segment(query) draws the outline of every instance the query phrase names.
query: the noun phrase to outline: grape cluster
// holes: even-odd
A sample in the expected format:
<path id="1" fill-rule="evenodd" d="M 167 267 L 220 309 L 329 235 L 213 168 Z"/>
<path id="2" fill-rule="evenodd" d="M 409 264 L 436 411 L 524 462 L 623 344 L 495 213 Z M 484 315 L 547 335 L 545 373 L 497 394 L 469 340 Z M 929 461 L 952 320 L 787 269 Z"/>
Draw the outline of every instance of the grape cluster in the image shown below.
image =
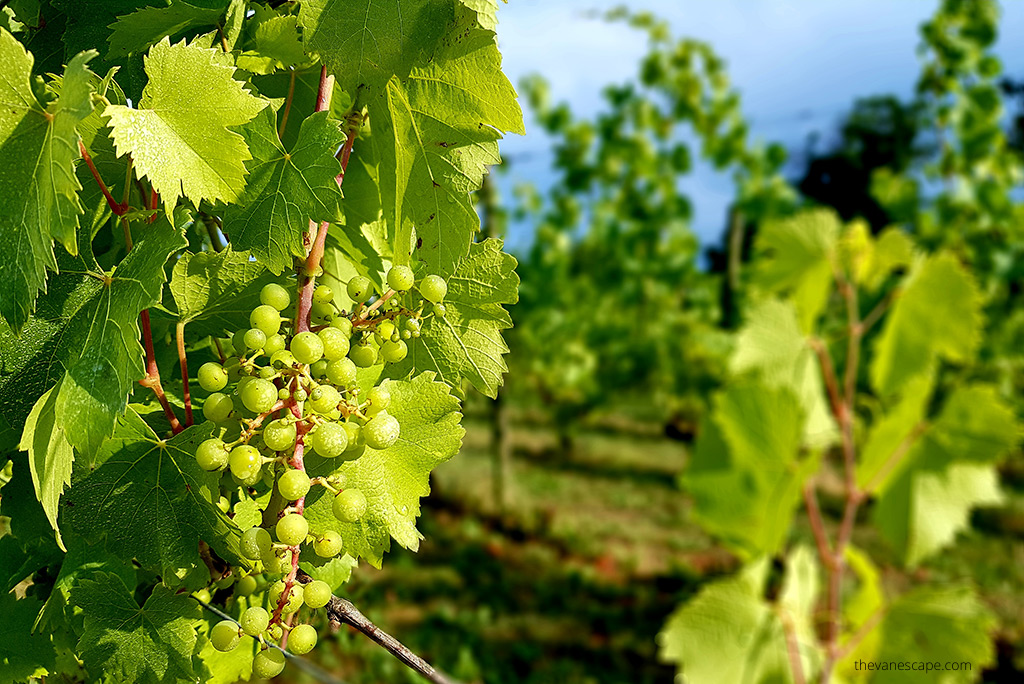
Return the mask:
<path id="1" fill-rule="evenodd" d="M 303 586 L 294 581 L 302 545 L 325 560 L 342 554 L 345 541 L 334 529 L 312 535 L 304 515 L 304 499 L 313 486 L 323 486 L 333 497 L 332 512 L 340 522 L 357 523 L 367 511 L 367 497 L 358 489 L 345 486 L 344 474 L 310 478 L 305 471 L 304 457 L 311 453 L 339 464 L 359 458 L 367 448 L 387 449 L 398 441 L 402 426 L 388 411 L 392 396 L 384 383 L 362 393 L 357 382 L 360 369 L 404 360 L 408 353 L 407 340 L 419 336 L 423 319 L 443 314 L 447 283 L 438 275 L 428 275 L 418 282 L 409 266 L 394 266 L 387 275 L 388 291 L 375 296 L 370 279 L 356 275 L 347 284 L 347 295 L 356 303 L 351 313 L 337 308 L 331 287 L 318 285 L 307 302 L 305 326 L 283 316 L 293 302 L 288 288 L 274 282 L 261 289 L 260 305 L 251 311 L 248 327 L 223 342 L 233 353 L 202 365 L 197 372 L 198 384 L 209 394 L 202 407 L 204 417 L 217 425 L 215 436 L 200 443 L 194 456 L 202 470 L 223 472 L 221 509 L 229 513 L 235 491 L 239 500 L 271 492 L 262 525 L 243 531 L 239 553 L 253 564 L 250 574 L 238 568 L 216 582 L 214 589 L 232 589 L 232 599 L 240 600 L 262 590 L 267 606 L 251 605 L 241 614 L 239 624 L 226 619 L 214 626 L 209 636 L 214 647 L 224 652 L 235 648 L 244 634 L 258 639 L 266 646 L 255 656 L 254 671 L 261 677 L 273 677 L 284 667 L 283 653 L 266 645 L 286 639 L 289 651 L 302 655 L 315 647 L 317 632 L 310 624 L 290 625 L 302 606 L 316 611 L 331 600 L 331 587 L 317 579 Z M 196 597 L 208 601 L 212 597 L 206 588 Z"/>

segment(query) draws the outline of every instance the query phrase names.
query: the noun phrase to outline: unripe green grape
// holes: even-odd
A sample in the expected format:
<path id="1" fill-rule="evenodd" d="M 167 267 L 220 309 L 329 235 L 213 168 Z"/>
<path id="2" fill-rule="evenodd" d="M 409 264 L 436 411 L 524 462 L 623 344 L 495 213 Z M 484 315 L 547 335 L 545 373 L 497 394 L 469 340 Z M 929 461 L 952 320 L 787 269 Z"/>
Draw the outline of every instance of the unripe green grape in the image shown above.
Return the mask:
<path id="1" fill-rule="evenodd" d="M 414 338 L 419 338 L 421 335 L 421 333 L 418 329 L 417 331 L 413 331 L 411 335 L 413 339 Z"/>
<path id="2" fill-rule="evenodd" d="M 226 362 L 224 366 L 228 374 L 228 382 L 237 382 L 241 376 L 241 368 L 239 360 L 237 357 L 231 357 Z"/>
<path id="3" fill-rule="evenodd" d="M 371 284 L 368 278 L 361 276 L 354 276 L 349 282 L 347 286 L 347 293 L 350 299 L 357 303 L 363 303 L 368 299 L 371 293 Z"/>
<path id="4" fill-rule="evenodd" d="M 287 344 L 284 336 L 280 334 L 268 336 L 263 347 L 264 354 L 271 356 L 277 352 L 286 348 Z"/>
<path id="5" fill-rule="evenodd" d="M 253 661 L 253 672 L 262 678 L 267 679 L 275 677 L 281 673 L 285 666 L 285 656 L 279 650 L 272 648 L 268 648 L 258 652 Z"/>
<path id="6" fill-rule="evenodd" d="M 286 553 L 278 554 L 274 549 L 263 555 L 260 559 L 264 566 L 266 573 L 273 574 L 287 574 L 291 569 L 291 565 L 290 554 Z"/>
<path id="7" fill-rule="evenodd" d="M 382 411 L 376 415 L 362 427 L 363 438 L 368 446 L 374 449 L 387 449 L 397 441 L 400 434 L 400 425 L 398 419 L 386 412 Z"/>
<path id="8" fill-rule="evenodd" d="M 247 575 L 240 578 L 235 585 L 234 594 L 238 596 L 248 596 L 255 592 L 257 588 L 257 580 L 252 575 Z"/>
<path id="9" fill-rule="evenodd" d="M 200 601 L 208 604 L 212 599 L 209 589 L 205 587 L 196 591 L 192 595 Z"/>
<path id="10" fill-rule="evenodd" d="M 228 372 L 219 364 L 215 362 L 208 362 L 199 367 L 197 374 L 197 379 L 202 389 L 208 392 L 215 392 L 219 391 L 225 387 L 228 381 Z"/>
<path id="11" fill-rule="evenodd" d="M 284 633 L 282 625 L 280 623 L 276 623 L 268 627 L 267 634 L 271 642 L 276 642 L 280 641 Z"/>
<path id="12" fill-rule="evenodd" d="M 293 587 L 285 604 L 282 608 L 282 614 L 290 614 L 299 610 L 303 604 L 303 593 L 297 585 Z"/>
<path id="13" fill-rule="evenodd" d="M 297 437 L 297 432 L 295 424 L 285 419 L 277 419 L 267 424 L 263 431 L 262 436 L 264 443 L 271 451 L 283 451 L 291 449 L 294 445 Z"/>
<path id="14" fill-rule="evenodd" d="M 376 330 L 377 334 L 379 334 L 382 339 L 390 339 L 396 328 L 395 324 L 390 320 L 385 319 L 378 324 Z"/>
<path id="15" fill-rule="evenodd" d="M 352 323 L 350 319 L 345 317 L 338 317 L 333 319 L 330 325 L 331 327 L 340 331 L 348 337 L 350 337 L 352 333 Z"/>
<path id="16" fill-rule="evenodd" d="M 258 414 L 268 411 L 273 407 L 277 400 L 278 389 L 273 382 L 260 378 L 253 378 L 241 388 L 241 397 L 243 405 L 248 409 Z"/>
<path id="17" fill-rule="evenodd" d="M 401 334 L 401 339 L 406 340 L 408 340 L 412 338 L 412 334 L 413 333 L 408 330 L 404 330 Z"/>
<path id="18" fill-rule="evenodd" d="M 225 589 L 231 587 L 235 582 L 237 578 L 236 578 L 235 574 L 229 574 L 216 581 L 216 587 L 219 589 Z"/>
<path id="19" fill-rule="evenodd" d="M 357 367 L 366 368 L 373 366 L 377 358 L 377 353 L 376 349 L 368 344 L 357 344 L 350 349 L 349 353 L 349 357 Z"/>
<path id="20" fill-rule="evenodd" d="M 433 310 L 436 315 L 442 317 L 446 314 L 446 308 L 443 303 L 439 303 L 434 305 Z"/>
<path id="21" fill-rule="evenodd" d="M 340 455 L 348 446 L 348 436 L 346 431 L 339 423 L 327 422 L 318 426 L 312 435 L 312 447 L 317 454 L 326 458 L 334 458 Z"/>
<path id="22" fill-rule="evenodd" d="M 350 347 L 350 341 L 348 336 L 340 330 L 330 327 L 322 329 L 318 334 L 323 346 L 323 350 L 324 358 L 328 361 L 337 360 L 346 356 Z"/>
<path id="23" fill-rule="evenodd" d="M 224 442 L 217 438 L 211 438 L 206 440 L 199 445 L 196 452 L 196 459 L 201 468 L 206 471 L 222 470 L 228 462 L 229 453 Z"/>
<path id="24" fill-rule="evenodd" d="M 312 297 L 314 302 L 330 302 L 333 298 L 333 291 L 329 286 L 321 284 L 315 287 Z"/>
<path id="25" fill-rule="evenodd" d="M 404 324 L 405 329 L 410 332 L 416 331 L 420 331 L 421 325 L 419 319 L 413 318 L 407 318 Z"/>
<path id="26" fill-rule="evenodd" d="M 242 614 L 239 621 L 244 632 L 250 636 L 257 637 L 263 633 L 267 628 L 270 616 L 264 608 L 257 606 L 253 606 L 245 610 Z"/>
<path id="27" fill-rule="evenodd" d="M 232 651 L 238 644 L 240 639 L 239 628 L 232 620 L 222 620 L 215 625 L 211 630 L 210 635 L 210 640 L 215 649 L 222 652 Z"/>
<path id="28" fill-rule="evenodd" d="M 387 284 L 392 289 L 400 292 L 409 290 L 414 286 L 415 278 L 412 269 L 407 266 L 399 265 L 391 268 L 387 275 Z"/>
<path id="29" fill-rule="evenodd" d="M 264 348 L 268 336 L 261 330 L 257 328 L 252 328 L 246 332 L 243 339 L 246 346 L 249 350 L 255 351 Z"/>
<path id="30" fill-rule="evenodd" d="M 278 333 L 281 322 L 281 317 L 279 312 L 274 307 L 267 305 L 260 305 L 254 309 L 250 315 L 250 327 L 257 328 L 264 332 L 268 337 Z"/>
<path id="31" fill-rule="evenodd" d="M 332 385 L 321 385 L 310 394 L 309 403 L 313 411 L 322 415 L 327 414 L 336 409 L 341 400 L 340 393 Z"/>
<path id="32" fill-rule="evenodd" d="M 276 370 L 269 366 L 265 366 L 260 368 L 258 373 L 260 378 L 265 379 L 270 379 L 278 375 Z"/>
<path id="33" fill-rule="evenodd" d="M 300 544 L 305 540 L 308 533 L 308 523 L 302 515 L 295 513 L 291 513 L 286 515 L 279 520 L 276 526 L 276 530 L 279 541 L 289 546 L 295 546 Z"/>
<path id="34" fill-rule="evenodd" d="M 343 545 L 343 540 L 339 533 L 333 530 L 327 530 L 322 536 L 314 541 L 313 546 L 314 552 L 319 556 L 323 558 L 332 558 L 338 555 L 342 551 Z"/>
<path id="35" fill-rule="evenodd" d="M 290 346 L 290 350 L 295 358 L 301 363 L 306 364 L 310 364 L 320 359 L 323 355 L 323 345 L 319 337 L 315 333 L 308 331 L 297 334 L 292 340 Z"/>
<path id="36" fill-rule="evenodd" d="M 389 340 L 384 343 L 381 348 L 381 355 L 386 362 L 393 363 L 397 363 L 403 360 L 407 356 L 408 350 L 407 343 L 400 339 L 398 340 Z"/>
<path id="37" fill-rule="evenodd" d="M 336 496 L 332 506 L 332 512 L 337 519 L 344 522 L 353 523 L 357 521 L 365 514 L 367 507 L 367 501 L 365 496 L 359 489 L 346 489 Z"/>
<path id="38" fill-rule="evenodd" d="M 275 605 L 279 603 L 284 592 L 287 586 L 286 582 L 283 580 L 276 580 L 270 587 L 268 593 L 271 605 Z"/>
<path id="39" fill-rule="evenodd" d="M 296 402 L 305 402 L 308 398 L 308 394 L 305 389 L 299 388 L 294 394 L 294 398 Z"/>
<path id="40" fill-rule="evenodd" d="M 327 605 L 332 595 L 331 587 L 326 583 L 320 580 L 315 580 L 303 586 L 303 596 L 305 604 L 311 608 L 318 609 Z"/>
<path id="41" fill-rule="evenodd" d="M 278 311 L 282 311 L 286 309 L 290 306 L 291 300 L 290 294 L 285 288 L 278 284 L 274 283 L 269 283 L 262 288 L 260 295 L 260 300 L 262 304 L 271 306 Z"/>
<path id="42" fill-rule="evenodd" d="M 329 362 L 327 368 L 327 377 L 330 382 L 341 387 L 347 387 L 354 384 L 357 379 L 357 368 L 354 362 L 349 358 L 341 358 Z"/>
<path id="43" fill-rule="evenodd" d="M 286 388 L 282 388 L 278 390 L 278 399 L 283 401 L 288 399 L 291 395 L 290 389 Z"/>
<path id="44" fill-rule="evenodd" d="M 205 418 L 214 422 L 221 422 L 227 419 L 230 415 L 234 407 L 231 399 L 228 395 L 218 392 L 210 395 L 203 404 L 203 413 Z"/>
<path id="45" fill-rule="evenodd" d="M 258 450 L 250 445 L 245 444 L 237 446 L 230 451 L 229 463 L 232 474 L 244 481 L 251 479 L 255 473 L 258 475 L 262 467 L 262 458 Z"/>
<path id="46" fill-rule="evenodd" d="M 348 446 L 345 451 L 341 454 L 341 458 L 346 461 L 354 460 L 362 455 L 366 447 L 362 432 L 362 428 L 353 422 L 346 422 L 341 424 L 345 430 L 348 437 Z"/>
<path id="47" fill-rule="evenodd" d="M 309 371 L 311 376 L 315 378 L 321 379 L 326 377 L 326 371 L 328 363 L 326 359 L 322 358 L 311 364 Z"/>
<path id="48" fill-rule="evenodd" d="M 270 361 L 272 366 L 279 369 L 291 368 L 296 362 L 296 360 L 291 351 L 283 349 L 276 352 L 271 356 Z"/>
<path id="49" fill-rule="evenodd" d="M 272 547 L 272 540 L 268 531 L 261 527 L 251 527 L 242 534 L 240 542 L 240 553 L 246 558 L 252 560 L 257 560 L 262 558 Z"/>
<path id="50" fill-rule="evenodd" d="M 329 323 L 333 318 L 335 310 L 332 304 L 323 302 L 313 302 L 311 305 L 310 314 L 313 321 L 317 323 Z"/>
<path id="51" fill-rule="evenodd" d="M 278 480 L 278 490 L 285 499 L 289 501 L 295 501 L 305 496 L 308 492 L 310 488 L 310 480 L 306 473 L 297 469 L 289 469 L 284 472 Z"/>
<path id="52" fill-rule="evenodd" d="M 315 628 L 308 624 L 301 624 L 294 627 L 289 634 L 288 649 L 293 653 L 297 655 L 303 655 L 308 653 L 313 650 L 317 642 L 317 634 Z"/>
<path id="53" fill-rule="evenodd" d="M 235 332 L 231 339 L 232 346 L 235 354 L 240 356 L 246 354 L 247 348 L 244 342 L 244 336 L 248 329 Z"/>
<path id="54" fill-rule="evenodd" d="M 419 288 L 419 292 L 426 300 L 436 304 L 444 300 L 447 293 L 447 282 L 440 276 L 432 274 L 427 276 L 420 281 Z"/>
<path id="55" fill-rule="evenodd" d="M 383 385 L 374 386 L 368 393 L 367 398 L 369 405 L 364 412 L 368 415 L 374 415 L 385 409 L 390 405 L 391 397 L 389 390 Z"/>

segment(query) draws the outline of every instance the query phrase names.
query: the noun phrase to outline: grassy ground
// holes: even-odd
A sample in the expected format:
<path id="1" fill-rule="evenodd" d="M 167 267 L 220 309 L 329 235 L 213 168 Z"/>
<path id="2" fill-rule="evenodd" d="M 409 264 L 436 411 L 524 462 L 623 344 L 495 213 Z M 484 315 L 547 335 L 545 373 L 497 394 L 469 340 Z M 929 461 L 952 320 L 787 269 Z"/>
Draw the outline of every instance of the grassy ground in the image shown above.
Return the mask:
<path id="1" fill-rule="evenodd" d="M 471 421 L 463 453 L 435 473 L 434 492 L 426 502 L 420 526 L 426 538 L 418 554 L 397 550 L 389 556 L 382 571 L 360 567 L 347 588 L 351 599 L 374 621 L 462 681 L 495 684 L 671 683 L 673 670 L 657 663 L 655 637 L 670 612 L 709 578 L 732 570 L 737 562 L 689 521 L 689 501 L 674 482 L 687 457 L 684 444 L 632 435 L 582 434 L 571 457 L 556 450 L 554 436 L 542 429 L 520 426 L 512 432 L 516 452 L 504 515 L 493 504 L 487 430 Z M 1021 629 L 1024 624 L 1024 536 L 973 532 L 965 536 L 954 552 L 944 554 L 916 574 L 939 581 L 973 577 L 1002 620 L 1000 673 L 991 673 L 985 681 L 1022 681 Z M 346 629 L 332 642 L 317 648 L 320 663 L 349 683 L 420 681 L 383 651 Z M 884 554 L 879 541 L 862 528 L 857 542 Z M 909 580 L 893 569 L 886 571 L 895 584 Z M 797 535 L 810 537 L 803 524 L 798 522 Z"/>

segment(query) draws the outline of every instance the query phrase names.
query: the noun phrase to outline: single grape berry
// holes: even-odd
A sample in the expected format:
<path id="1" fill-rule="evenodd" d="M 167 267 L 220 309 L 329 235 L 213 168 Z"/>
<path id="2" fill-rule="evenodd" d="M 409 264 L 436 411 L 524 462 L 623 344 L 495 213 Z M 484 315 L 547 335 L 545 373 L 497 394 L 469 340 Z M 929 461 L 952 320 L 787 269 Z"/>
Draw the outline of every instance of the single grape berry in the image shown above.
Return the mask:
<path id="1" fill-rule="evenodd" d="M 377 352 L 375 348 L 368 344 L 357 344 L 350 349 L 349 353 L 349 357 L 357 367 L 366 368 L 374 365 L 377 358 Z"/>
<path id="2" fill-rule="evenodd" d="M 353 460 L 361 456 L 364 452 L 366 447 L 362 432 L 362 428 L 353 422 L 346 422 L 341 424 L 346 431 L 348 438 L 348 446 L 345 451 L 341 454 L 341 458 L 346 461 Z"/>
<path id="3" fill-rule="evenodd" d="M 270 359 L 271 364 L 274 368 L 281 369 L 291 368 L 297 361 L 290 350 L 282 349 L 272 354 Z"/>
<path id="4" fill-rule="evenodd" d="M 315 362 L 322 358 L 324 350 L 322 342 L 315 332 L 306 331 L 298 334 L 293 338 L 290 345 L 290 349 L 296 360 L 303 364 L 310 364 Z"/>
<path id="5" fill-rule="evenodd" d="M 232 474 L 241 480 L 246 481 L 252 479 L 254 475 L 258 475 L 262 467 L 262 458 L 258 450 L 250 445 L 244 444 L 232 449 L 229 456 L 229 464 Z"/>
<path id="6" fill-rule="evenodd" d="M 329 361 L 338 360 L 346 356 L 350 347 L 350 341 L 348 335 L 332 326 L 319 331 L 318 335 L 322 343 L 324 358 Z"/>
<path id="7" fill-rule="evenodd" d="M 288 649 L 293 653 L 299 655 L 303 655 L 308 653 L 313 650 L 317 642 L 317 634 L 315 628 L 308 624 L 301 624 L 294 627 L 289 634 Z"/>
<path id="8" fill-rule="evenodd" d="M 210 635 L 210 640 L 215 649 L 222 652 L 232 651 L 238 644 L 240 639 L 239 628 L 232 620 L 222 620 L 215 625 L 211 630 Z"/>
<path id="9" fill-rule="evenodd" d="M 332 512 L 337 519 L 344 522 L 353 523 L 357 521 L 365 514 L 367 507 L 367 501 L 365 496 L 359 489 L 346 489 L 336 496 L 332 505 Z"/>
<path id="10" fill-rule="evenodd" d="M 290 614 L 299 610 L 303 604 L 303 594 L 300 586 L 294 586 L 285 604 L 282 609 L 282 614 Z"/>
<path id="11" fill-rule="evenodd" d="M 268 336 L 278 334 L 281 322 L 281 316 L 277 309 L 268 305 L 260 305 L 254 309 L 250 315 L 250 327 L 257 328 L 264 332 Z"/>
<path id="12" fill-rule="evenodd" d="M 362 427 L 363 438 L 368 446 L 374 449 L 387 449 L 397 441 L 400 434 L 400 425 L 398 419 L 386 412 L 382 411 L 376 415 Z"/>
<path id="13" fill-rule="evenodd" d="M 312 377 L 318 379 L 326 378 L 326 371 L 328 363 L 327 359 L 321 358 L 321 359 L 311 364 L 310 363 L 309 372 Z"/>
<path id="14" fill-rule="evenodd" d="M 248 350 L 255 351 L 264 348 L 268 336 L 261 330 L 257 328 L 253 328 L 245 332 L 243 340 Z"/>
<path id="15" fill-rule="evenodd" d="M 443 317 L 446 313 L 446 306 L 442 303 L 438 303 L 433 306 L 433 310 L 435 315 Z"/>
<path id="16" fill-rule="evenodd" d="M 330 302 L 333 298 L 333 291 L 329 286 L 321 284 L 315 287 L 312 297 L 314 302 Z"/>
<path id="17" fill-rule="evenodd" d="M 297 469 L 288 469 L 280 477 L 278 481 L 278 490 L 285 499 L 289 501 L 295 501 L 305 496 L 308 492 L 310 488 L 310 480 L 306 473 Z"/>
<path id="18" fill-rule="evenodd" d="M 310 314 L 312 320 L 314 324 L 320 324 L 329 323 L 333 318 L 335 311 L 331 303 L 314 301 L 311 305 Z"/>
<path id="19" fill-rule="evenodd" d="M 277 352 L 286 349 L 286 341 L 283 335 L 279 334 L 275 334 L 266 338 L 266 341 L 263 347 L 263 351 L 268 357 L 272 356 Z"/>
<path id="20" fill-rule="evenodd" d="M 277 522 L 276 530 L 279 541 L 289 546 L 295 546 L 301 544 L 305 539 L 308 534 L 308 523 L 302 515 L 294 513 L 286 515 Z"/>
<path id="21" fill-rule="evenodd" d="M 246 353 L 247 349 L 244 342 L 244 337 L 246 330 L 241 330 L 232 335 L 231 341 L 233 349 L 236 355 L 243 355 Z"/>
<path id="22" fill-rule="evenodd" d="M 287 587 L 287 585 L 284 580 L 276 580 L 271 586 L 269 592 L 269 596 L 271 604 L 278 604 Z"/>
<path id="23" fill-rule="evenodd" d="M 228 464 L 229 452 L 224 442 L 217 438 L 213 438 L 206 440 L 199 445 L 196 452 L 196 459 L 201 468 L 206 471 L 210 471 L 221 470 Z"/>
<path id="24" fill-rule="evenodd" d="M 213 422 L 221 422 L 227 419 L 230 415 L 234 408 L 232 400 L 228 395 L 218 392 L 209 395 L 203 405 L 203 413 L 205 418 Z"/>
<path id="25" fill-rule="evenodd" d="M 367 394 L 368 406 L 364 411 L 369 416 L 375 415 L 389 406 L 391 401 L 391 396 L 389 391 L 384 385 L 379 385 L 372 388 Z"/>
<path id="26" fill-rule="evenodd" d="M 291 569 L 291 563 L 290 554 L 286 553 L 278 554 L 276 551 L 272 550 L 260 559 L 264 566 L 267 573 L 274 574 L 287 574 Z"/>
<path id="27" fill-rule="evenodd" d="M 349 358 L 341 358 L 329 362 L 327 368 L 327 377 L 330 382 L 341 387 L 347 387 L 354 384 L 357 379 L 357 368 L 354 362 Z"/>
<path id="28" fill-rule="evenodd" d="M 330 326 L 340 331 L 348 337 L 350 337 L 352 333 L 352 323 L 350 319 L 343 317 L 338 317 L 331 321 Z"/>
<path id="29" fill-rule="evenodd" d="M 404 328 L 405 326 L 406 331 L 413 332 L 420 330 L 421 326 L 419 319 L 414 318 L 410 318 L 405 321 Z"/>
<path id="30" fill-rule="evenodd" d="M 269 615 L 264 608 L 258 606 L 254 606 L 245 610 L 242 614 L 239 621 L 244 632 L 250 636 L 257 637 L 266 630 L 269 623 Z"/>
<path id="31" fill-rule="evenodd" d="M 285 419 L 278 419 L 267 424 L 263 431 L 262 436 L 265 445 L 272 451 L 283 451 L 291 449 L 295 443 L 297 435 L 295 424 Z"/>
<path id="32" fill-rule="evenodd" d="M 269 283 L 262 288 L 260 295 L 260 300 L 262 304 L 271 306 L 278 311 L 282 311 L 286 309 L 290 306 L 291 300 L 289 292 L 279 284 L 273 283 Z"/>
<path id="33" fill-rule="evenodd" d="M 208 603 L 211 601 L 212 597 L 209 589 L 205 587 L 195 592 L 193 592 L 193 596 L 203 603 Z"/>
<path id="34" fill-rule="evenodd" d="M 269 552 L 272 546 L 272 540 L 268 531 L 261 527 L 253 527 L 243 532 L 240 542 L 240 552 L 246 558 L 252 560 L 260 560 L 265 554 Z"/>
<path id="35" fill-rule="evenodd" d="M 323 558 L 332 558 L 338 555 L 342 551 L 343 545 L 343 541 L 339 533 L 333 530 L 328 530 L 319 538 L 314 541 L 313 546 L 314 552 L 319 556 Z"/>
<path id="36" fill-rule="evenodd" d="M 387 284 L 392 289 L 401 292 L 410 290 L 413 286 L 415 281 L 414 275 L 412 269 L 407 266 L 399 265 L 391 268 L 387 275 Z"/>
<path id="37" fill-rule="evenodd" d="M 314 609 L 318 609 L 327 605 L 332 595 L 331 588 L 327 583 L 320 580 L 314 580 L 304 586 L 303 591 L 304 601 L 307 606 Z"/>
<path id="38" fill-rule="evenodd" d="M 243 405 L 248 409 L 256 413 L 263 413 L 270 410 L 277 401 L 278 388 L 271 381 L 260 378 L 254 378 L 243 386 L 240 392 Z"/>
<path id="39" fill-rule="evenodd" d="M 381 348 L 381 355 L 386 362 L 393 363 L 397 363 L 401 361 L 407 356 L 408 350 L 406 341 L 400 340 L 389 340 L 384 343 Z"/>
<path id="40" fill-rule="evenodd" d="M 318 426 L 312 435 L 312 447 L 317 454 L 326 458 L 334 458 L 340 455 L 348 447 L 348 436 L 346 431 L 339 423 L 327 422 Z"/>
<path id="41" fill-rule="evenodd" d="M 248 596 L 255 592 L 257 588 L 257 580 L 252 575 L 247 575 L 240 578 L 235 585 L 234 594 L 240 596 Z"/>
<path id="42" fill-rule="evenodd" d="M 197 374 L 197 379 L 202 389 L 208 392 L 216 392 L 221 390 L 227 385 L 228 379 L 228 372 L 219 364 L 215 362 L 208 362 L 199 367 Z"/>
<path id="43" fill-rule="evenodd" d="M 420 294 L 427 300 L 435 304 L 442 302 L 447 294 L 447 282 L 440 276 L 431 274 L 427 276 L 420 281 L 419 288 Z"/>
<path id="44" fill-rule="evenodd" d="M 332 385 L 322 385 L 309 394 L 309 404 L 314 412 L 323 415 L 329 414 L 337 408 L 341 400 L 340 393 Z"/>
<path id="45" fill-rule="evenodd" d="M 382 340 L 391 338 L 396 329 L 395 324 L 390 320 L 385 319 L 378 324 L 376 330 L 377 334 L 381 337 Z"/>
<path id="46" fill-rule="evenodd" d="M 363 303 L 369 298 L 371 291 L 371 284 L 368 278 L 361 276 L 354 276 L 349 282 L 347 286 L 347 295 L 356 303 Z"/>
<path id="47" fill-rule="evenodd" d="M 285 666 L 285 656 L 279 650 L 272 648 L 268 648 L 258 652 L 253 661 L 253 672 L 262 678 L 267 679 L 275 677 L 282 672 Z"/>
<path id="48" fill-rule="evenodd" d="M 271 379 L 279 374 L 276 370 L 269 366 L 259 368 L 259 377 L 265 379 Z"/>

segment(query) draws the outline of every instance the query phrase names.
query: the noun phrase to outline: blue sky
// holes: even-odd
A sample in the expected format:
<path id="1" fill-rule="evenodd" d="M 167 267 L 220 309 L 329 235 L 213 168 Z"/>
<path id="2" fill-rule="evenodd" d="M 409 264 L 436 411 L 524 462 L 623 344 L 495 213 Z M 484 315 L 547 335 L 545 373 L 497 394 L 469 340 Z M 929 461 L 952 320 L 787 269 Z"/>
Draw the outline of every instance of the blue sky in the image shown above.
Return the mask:
<path id="1" fill-rule="evenodd" d="M 917 54 L 919 25 L 935 10 L 938 0 L 649 0 L 626 3 L 633 9 L 649 10 L 668 20 L 675 36 L 690 36 L 709 42 L 726 61 L 733 84 L 740 90 L 754 139 L 783 142 L 793 151 L 804 150 L 809 133 L 820 132 L 826 140 L 856 97 L 878 94 L 911 95 L 920 64 Z M 579 116 L 593 114 L 601 107 L 600 92 L 604 86 L 631 78 L 646 47 L 643 36 L 622 26 L 587 17 L 591 10 L 607 10 L 623 2 L 595 0 L 512 0 L 499 11 L 498 39 L 504 56 L 504 69 L 515 84 L 526 74 L 540 72 L 551 82 L 553 99 L 568 101 Z M 732 190 L 731 179 L 700 165 L 681 183 L 695 207 L 692 228 L 706 245 L 719 239 Z M 502 144 L 502 152 L 514 160 L 511 174 L 499 182 L 507 190 L 518 180 L 528 179 L 542 187 L 552 181 L 547 140 L 527 119 L 527 136 L 509 136 Z M 997 53 L 1003 59 L 1005 74 L 1024 78 L 1024 47 L 1017 38 L 1024 36 L 1024 2 L 1004 2 Z M 514 251 L 529 243 L 529 226 L 513 226 L 507 239 Z"/>

